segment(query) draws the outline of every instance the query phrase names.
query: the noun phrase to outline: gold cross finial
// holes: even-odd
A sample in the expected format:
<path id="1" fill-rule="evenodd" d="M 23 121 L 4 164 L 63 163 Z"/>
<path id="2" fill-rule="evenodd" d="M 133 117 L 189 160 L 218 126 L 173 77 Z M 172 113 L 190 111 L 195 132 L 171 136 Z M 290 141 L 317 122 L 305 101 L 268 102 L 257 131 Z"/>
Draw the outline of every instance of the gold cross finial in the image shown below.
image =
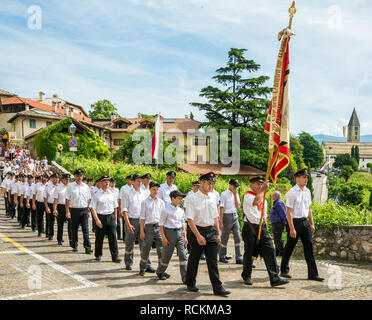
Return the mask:
<path id="1" fill-rule="evenodd" d="M 295 5 L 295 1 L 293 1 L 292 6 L 288 9 L 290 10 L 288 10 L 290 14 L 289 29 L 291 29 L 292 23 L 292 21 L 293 17 L 297 10 L 296 11 Z"/>

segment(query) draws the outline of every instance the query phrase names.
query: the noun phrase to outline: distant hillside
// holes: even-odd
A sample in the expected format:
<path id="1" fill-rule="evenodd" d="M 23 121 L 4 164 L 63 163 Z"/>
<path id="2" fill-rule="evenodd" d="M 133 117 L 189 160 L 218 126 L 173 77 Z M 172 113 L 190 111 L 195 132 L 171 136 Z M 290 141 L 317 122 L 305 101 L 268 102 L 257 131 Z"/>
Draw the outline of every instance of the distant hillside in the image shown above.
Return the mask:
<path id="1" fill-rule="evenodd" d="M 316 134 L 318 135 L 313 135 L 313 136 L 319 143 L 321 145 L 323 141 L 336 142 L 345 142 L 347 141 L 347 137 L 338 137 L 320 134 Z M 361 142 L 371 142 L 372 144 L 372 135 L 365 135 L 361 136 Z"/>

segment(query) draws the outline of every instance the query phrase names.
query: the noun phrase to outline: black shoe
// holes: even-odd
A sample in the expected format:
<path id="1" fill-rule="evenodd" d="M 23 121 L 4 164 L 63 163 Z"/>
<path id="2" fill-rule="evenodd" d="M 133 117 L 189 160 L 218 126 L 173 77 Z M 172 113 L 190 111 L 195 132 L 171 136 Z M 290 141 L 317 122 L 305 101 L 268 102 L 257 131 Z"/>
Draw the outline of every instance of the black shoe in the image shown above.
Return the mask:
<path id="1" fill-rule="evenodd" d="M 182 283 L 185 284 L 186 284 L 186 277 L 183 277 L 182 279 Z"/>
<path id="2" fill-rule="evenodd" d="M 163 274 L 167 279 L 171 277 L 170 276 L 168 273 L 164 272 Z"/>
<path id="3" fill-rule="evenodd" d="M 253 285 L 253 283 L 251 279 L 251 278 L 248 277 L 244 282 L 244 284 L 249 285 Z"/>
<path id="4" fill-rule="evenodd" d="M 73 252 L 77 252 L 79 250 L 77 248 L 73 248 Z"/>
<path id="5" fill-rule="evenodd" d="M 25 226 L 21 226 L 22 229 L 25 229 Z"/>
<path id="6" fill-rule="evenodd" d="M 241 264 L 242 266 L 243 262 L 243 258 L 240 258 L 236 260 L 236 264 Z"/>
<path id="7" fill-rule="evenodd" d="M 144 270 L 140 270 L 139 274 L 140 276 L 144 276 L 145 275 L 145 271 Z"/>
<path id="8" fill-rule="evenodd" d="M 54 237 L 50 236 L 49 235 L 48 240 L 52 240 L 53 238 Z"/>
<path id="9" fill-rule="evenodd" d="M 90 254 L 94 251 L 90 249 L 86 249 L 85 252 L 86 254 Z"/>
<path id="10" fill-rule="evenodd" d="M 228 263 L 228 260 L 225 258 L 221 258 L 220 257 L 219 262 L 225 263 Z"/>
<path id="11" fill-rule="evenodd" d="M 101 256 L 98 256 L 94 259 L 97 261 L 101 261 Z"/>
<path id="12" fill-rule="evenodd" d="M 309 277 L 308 280 L 319 281 L 319 282 L 324 281 L 324 278 L 318 277 L 320 276 L 315 276 L 313 277 Z"/>
<path id="13" fill-rule="evenodd" d="M 151 273 L 155 273 L 155 269 L 154 269 L 150 266 L 148 266 L 145 270 L 145 272 Z"/>
<path id="14" fill-rule="evenodd" d="M 202 260 L 206 260 L 206 259 L 205 255 L 203 255 L 199 258 Z"/>
<path id="15" fill-rule="evenodd" d="M 286 280 L 280 278 L 277 280 L 272 282 L 271 285 L 273 287 L 279 286 L 282 285 L 288 284 L 289 282 L 290 281 Z"/>
<path id="16" fill-rule="evenodd" d="M 231 260 L 232 258 L 232 256 L 227 256 L 226 254 L 226 258 L 225 256 L 226 260 Z"/>
<path id="17" fill-rule="evenodd" d="M 198 292 L 199 290 L 195 285 L 193 286 L 187 285 L 187 289 L 192 292 Z"/>
<path id="18" fill-rule="evenodd" d="M 32 228 L 32 232 L 35 232 L 37 230 L 34 228 Z"/>
<path id="19" fill-rule="evenodd" d="M 38 237 L 41 237 L 41 233 L 38 233 Z"/>
<path id="20" fill-rule="evenodd" d="M 222 287 L 219 291 L 214 291 L 214 295 L 222 296 L 225 297 L 231 293 L 231 292 L 227 290 Z"/>
<path id="21" fill-rule="evenodd" d="M 60 245 L 61 247 L 62 243 L 61 241 L 60 241 L 58 241 L 58 245 Z"/>
<path id="22" fill-rule="evenodd" d="M 256 267 L 253 263 L 252 265 L 252 269 L 256 268 Z"/>
<path id="23" fill-rule="evenodd" d="M 120 236 L 118 239 L 119 240 L 123 240 Z"/>
<path id="24" fill-rule="evenodd" d="M 69 246 L 73 248 L 73 244 L 70 240 L 69 245 Z"/>
<path id="25" fill-rule="evenodd" d="M 47 238 L 49 238 L 49 235 L 44 236 Z"/>
<path id="26" fill-rule="evenodd" d="M 281 277 L 291 279 L 292 278 L 290 274 L 288 273 L 281 273 L 280 275 Z"/>
<path id="27" fill-rule="evenodd" d="M 112 262 L 116 263 L 120 263 L 121 261 L 121 259 L 117 258 L 113 259 L 112 258 Z"/>
<path id="28" fill-rule="evenodd" d="M 132 267 L 130 266 L 126 266 L 125 269 L 129 271 L 133 270 L 132 269 Z"/>
<path id="29" fill-rule="evenodd" d="M 157 275 L 160 281 L 161 280 L 166 280 L 167 278 L 164 273 L 160 274 L 157 274 Z"/>

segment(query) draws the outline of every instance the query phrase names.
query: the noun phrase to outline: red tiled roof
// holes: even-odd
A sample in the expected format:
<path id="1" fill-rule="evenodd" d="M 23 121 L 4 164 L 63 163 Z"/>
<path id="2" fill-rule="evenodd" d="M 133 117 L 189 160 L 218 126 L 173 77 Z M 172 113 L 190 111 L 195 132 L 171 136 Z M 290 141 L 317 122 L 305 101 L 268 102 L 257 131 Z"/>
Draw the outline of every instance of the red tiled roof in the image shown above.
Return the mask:
<path id="1" fill-rule="evenodd" d="M 30 105 L 31 107 L 45 111 L 51 112 L 63 115 L 65 115 L 65 110 L 61 108 L 56 107 L 56 111 L 54 111 L 54 107 L 49 105 L 38 102 L 31 99 L 23 98 L 18 96 L 14 96 L 14 97 L 5 98 L 1 101 L 3 105 L 12 104 L 21 104 L 26 103 Z M 90 118 L 79 114 L 77 113 L 72 113 L 73 118 L 80 120 L 83 120 L 87 122 L 92 122 Z"/>

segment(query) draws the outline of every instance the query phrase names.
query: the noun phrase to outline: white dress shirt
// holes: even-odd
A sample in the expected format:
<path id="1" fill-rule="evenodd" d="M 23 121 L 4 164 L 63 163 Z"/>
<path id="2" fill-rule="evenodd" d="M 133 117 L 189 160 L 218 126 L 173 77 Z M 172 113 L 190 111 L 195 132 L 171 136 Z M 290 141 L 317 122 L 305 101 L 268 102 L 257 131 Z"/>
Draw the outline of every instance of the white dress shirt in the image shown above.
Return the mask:
<path id="1" fill-rule="evenodd" d="M 24 192 L 24 196 L 25 198 L 30 197 L 28 198 L 32 200 L 33 195 L 33 191 L 35 184 L 36 183 L 32 183 L 31 185 L 28 183 L 26 183 L 26 185 L 24 189 L 25 190 Z"/>
<path id="2" fill-rule="evenodd" d="M 40 183 L 39 185 L 36 185 L 35 192 L 36 197 L 34 198 L 39 202 L 44 202 L 44 195 L 45 189 L 48 185 L 48 182 L 45 184 Z"/>
<path id="3" fill-rule="evenodd" d="M 1 188 L 7 189 L 6 188 L 6 186 L 9 179 L 8 178 L 4 178 L 4 179 L 1 184 Z"/>
<path id="4" fill-rule="evenodd" d="M 309 214 L 309 210 L 311 203 L 311 193 L 309 189 L 305 186 L 303 191 L 298 185 L 296 185 L 288 191 L 286 195 L 286 206 L 293 209 L 292 216 L 294 218 L 307 218 Z"/>
<path id="5" fill-rule="evenodd" d="M 170 188 L 167 183 L 164 183 L 160 185 L 158 197 L 164 201 L 168 203 L 171 203 L 171 199 L 169 195 L 172 191 L 177 190 L 179 189 L 177 187 L 174 183 Z"/>
<path id="6" fill-rule="evenodd" d="M 184 226 L 185 218 L 185 214 L 184 210 L 177 206 L 175 206 L 169 203 L 166 203 L 164 209 L 162 210 L 160 219 L 159 226 L 163 226 L 167 228 L 171 228 L 173 229 L 177 228 L 181 228 Z"/>
<path id="7" fill-rule="evenodd" d="M 142 183 L 141 188 L 142 190 L 146 192 L 147 197 L 150 196 L 150 191 L 149 186 L 147 189 Z"/>
<path id="8" fill-rule="evenodd" d="M 16 194 L 17 192 L 17 196 L 19 196 L 20 197 L 23 193 L 24 195 L 24 189 L 26 185 L 26 182 L 24 182 L 18 181 L 16 185 L 15 192 Z"/>
<path id="9" fill-rule="evenodd" d="M 140 219 L 145 221 L 145 224 L 155 224 L 159 223 L 160 219 L 161 213 L 165 206 L 165 202 L 161 199 L 157 197 L 158 198 L 154 199 L 150 196 L 148 196 L 143 202 L 142 200 L 141 206 Z M 145 189 L 142 191 L 146 193 Z"/>
<path id="10" fill-rule="evenodd" d="M 186 197 L 184 198 L 183 207 L 184 208 L 188 207 L 187 206 L 187 204 L 189 196 L 190 196 L 195 193 L 192 189 L 191 191 L 188 192 Z"/>
<path id="11" fill-rule="evenodd" d="M 91 195 L 90 190 L 87 184 L 83 183 L 82 182 L 79 186 L 76 182 L 73 182 L 68 185 L 65 196 L 66 200 L 69 200 L 69 207 L 72 208 L 87 208 L 88 206 L 88 202 L 91 198 Z"/>
<path id="12" fill-rule="evenodd" d="M 221 209 L 222 207 L 224 208 L 223 213 L 226 214 L 237 213 L 237 209 L 235 205 L 235 198 L 233 192 L 232 192 L 228 189 L 221 193 L 220 201 L 220 205 Z M 237 198 L 239 205 L 240 203 L 239 194 L 238 196 L 237 194 Z"/>
<path id="13" fill-rule="evenodd" d="M 218 192 L 214 189 L 211 191 L 215 196 L 216 200 L 216 205 L 219 205 L 220 203 L 220 196 Z"/>
<path id="14" fill-rule="evenodd" d="M 101 189 L 95 193 L 90 204 L 90 208 L 92 208 L 96 210 L 97 214 L 104 215 L 109 215 L 113 213 L 115 208 L 118 208 L 118 205 L 117 198 L 113 191 L 109 190 L 109 189 L 105 192 Z"/>
<path id="15" fill-rule="evenodd" d="M 119 193 L 119 198 L 122 199 L 124 195 L 124 193 L 134 188 L 132 187 L 127 184 L 123 186 L 122 186 Z"/>
<path id="16" fill-rule="evenodd" d="M 54 191 L 53 198 L 58 200 L 57 204 L 58 203 L 60 205 L 65 205 L 65 196 L 67 188 L 67 186 L 62 183 L 60 183 L 55 189 Z"/>
<path id="17" fill-rule="evenodd" d="M 16 183 L 14 179 L 12 180 L 10 180 L 9 190 L 8 191 L 10 190 L 11 195 L 14 195 L 15 191 Z"/>
<path id="18" fill-rule="evenodd" d="M 128 217 L 131 218 L 135 219 L 140 218 L 141 206 L 142 200 L 143 202 L 146 198 L 146 194 L 143 190 L 139 189 L 139 191 L 137 191 L 133 188 L 132 188 L 125 192 L 124 192 L 123 196 L 121 199 L 121 203 L 122 211 L 126 211 L 128 213 Z"/>
<path id="19" fill-rule="evenodd" d="M 53 204 L 54 200 L 54 192 L 58 184 L 55 185 L 53 182 L 49 182 L 48 186 L 45 188 L 44 193 L 44 197 L 47 201 L 48 204 Z"/>
<path id="20" fill-rule="evenodd" d="M 32 190 L 32 195 L 36 195 L 37 188 L 42 184 L 40 181 L 36 183 L 33 183 Z"/>
<path id="21" fill-rule="evenodd" d="M 247 218 L 250 223 L 254 224 L 258 224 L 260 223 L 261 213 L 262 203 L 257 206 L 253 206 L 253 202 L 256 196 L 255 195 L 246 193 L 244 196 L 243 201 L 243 203 L 244 221 L 247 222 Z M 265 219 L 267 216 L 267 202 L 265 199 Z"/>
<path id="22" fill-rule="evenodd" d="M 199 190 L 199 191 L 195 193 L 190 196 L 187 203 L 186 214 L 186 218 L 194 221 L 196 225 L 201 227 L 214 226 L 214 219 L 219 217 L 218 213 L 218 209 L 216 205 L 216 198 L 214 194 L 210 191 L 207 196 Z"/>

